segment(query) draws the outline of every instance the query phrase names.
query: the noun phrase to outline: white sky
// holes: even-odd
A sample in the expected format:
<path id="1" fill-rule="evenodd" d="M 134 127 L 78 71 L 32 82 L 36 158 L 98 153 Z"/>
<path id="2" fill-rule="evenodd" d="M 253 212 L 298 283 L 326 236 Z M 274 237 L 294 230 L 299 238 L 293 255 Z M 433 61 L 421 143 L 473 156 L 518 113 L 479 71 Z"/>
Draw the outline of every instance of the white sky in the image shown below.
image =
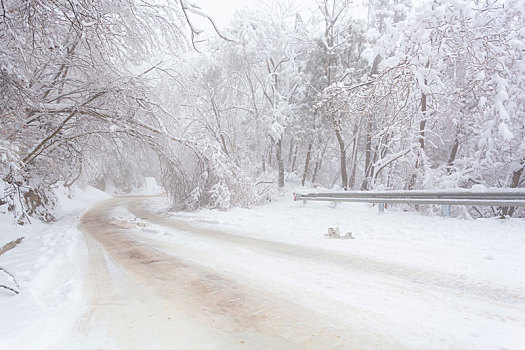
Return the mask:
<path id="1" fill-rule="evenodd" d="M 252 5 L 257 2 L 262 2 L 266 1 L 270 3 L 274 1 L 277 2 L 281 1 L 287 3 L 291 0 L 194 0 L 195 4 L 201 7 L 204 12 L 211 16 L 219 27 L 220 28 L 224 28 L 230 21 L 235 10 Z M 295 0 L 295 3 L 303 9 L 316 9 L 316 0 Z M 366 9 L 362 6 L 354 12 L 354 15 L 358 17 L 366 18 Z M 355 3 L 360 3 L 362 1 L 356 0 Z"/>
<path id="2" fill-rule="evenodd" d="M 251 0 L 195 0 L 194 3 L 199 6 L 201 6 L 204 11 L 211 16 L 214 20 L 221 28 L 228 24 L 235 10 L 243 7 L 248 4 L 252 2 Z"/>

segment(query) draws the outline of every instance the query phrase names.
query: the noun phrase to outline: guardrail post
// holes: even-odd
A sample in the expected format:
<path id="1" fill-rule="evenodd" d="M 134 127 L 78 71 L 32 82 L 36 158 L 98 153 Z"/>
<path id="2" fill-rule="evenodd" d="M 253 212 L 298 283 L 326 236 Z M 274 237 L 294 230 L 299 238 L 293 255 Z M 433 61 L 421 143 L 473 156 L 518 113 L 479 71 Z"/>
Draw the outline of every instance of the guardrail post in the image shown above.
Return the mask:
<path id="1" fill-rule="evenodd" d="M 383 213 L 385 208 L 385 203 L 378 203 L 379 213 Z"/>
<path id="2" fill-rule="evenodd" d="M 450 217 L 450 207 L 452 207 L 448 204 L 444 205 L 442 205 L 441 208 L 442 216 L 445 217 Z"/>

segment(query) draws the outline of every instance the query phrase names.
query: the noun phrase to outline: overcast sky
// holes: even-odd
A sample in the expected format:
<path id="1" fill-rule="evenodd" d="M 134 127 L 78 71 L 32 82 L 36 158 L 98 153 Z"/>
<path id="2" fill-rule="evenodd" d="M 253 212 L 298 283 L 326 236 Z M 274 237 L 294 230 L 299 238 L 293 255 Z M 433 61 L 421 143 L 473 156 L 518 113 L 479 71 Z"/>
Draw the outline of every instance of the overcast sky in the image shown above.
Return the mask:
<path id="1" fill-rule="evenodd" d="M 198 0 L 194 3 L 201 6 L 203 10 L 211 16 L 220 27 L 227 25 L 232 15 L 235 10 L 244 6 L 251 2 L 251 0 Z"/>
<path id="2" fill-rule="evenodd" d="M 202 7 L 202 9 L 212 17 L 220 27 L 226 26 L 229 22 L 235 10 L 248 6 L 255 7 L 254 3 L 269 3 L 281 1 L 285 3 L 290 3 L 290 0 L 195 0 L 195 4 Z M 308 12 L 316 8 L 316 0 L 295 0 L 296 7 Z"/>
<path id="3" fill-rule="evenodd" d="M 199 6 L 208 14 L 213 18 L 217 25 L 221 28 L 225 27 L 230 21 L 235 10 L 251 5 L 257 2 L 279 2 L 279 0 L 194 0 L 194 3 Z M 295 3 L 300 6 L 302 10 L 308 11 L 308 8 L 312 10 L 316 8 L 316 0 L 296 0 Z M 354 12 L 354 16 L 366 18 L 366 10 L 362 6 Z M 291 0 L 281 0 L 284 2 L 288 2 Z M 357 4 L 360 1 L 356 1 Z"/>

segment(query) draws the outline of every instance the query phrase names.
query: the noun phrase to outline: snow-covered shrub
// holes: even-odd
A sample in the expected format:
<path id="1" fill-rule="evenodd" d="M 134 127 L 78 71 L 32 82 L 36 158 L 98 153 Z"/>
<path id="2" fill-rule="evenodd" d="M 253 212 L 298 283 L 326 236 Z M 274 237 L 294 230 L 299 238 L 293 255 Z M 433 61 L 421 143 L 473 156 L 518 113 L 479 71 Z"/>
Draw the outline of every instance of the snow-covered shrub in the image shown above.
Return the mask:
<path id="1" fill-rule="evenodd" d="M 161 161 L 162 171 L 162 182 L 167 192 L 174 209 L 181 210 L 194 210 L 200 207 L 226 209 L 236 206 L 248 207 L 257 202 L 257 196 L 252 181 L 225 155 L 218 149 L 211 145 L 200 145 L 200 151 L 192 150 L 182 146 L 178 150 L 171 158 L 166 158 Z"/>
<path id="2" fill-rule="evenodd" d="M 210 205 L 219 209 L 226 209 L 230 207 L 231 199 L 231 194 L 228 187 L 221 182 L 219 182 L 210 187 L 209 194 L 209 201 Z"/>
<path id="3" fill-rule="evenodd" d="M 35 178 L 29 176 L 20 166 L 21 162 L 17 154 L 17 148 L 10 147 L 4 142 L 0 144 L 0 212 L 10 212 L 17 223 L 22 224 L 30 221 L 30 216 L 45 221 L 53 221 L 54 219 L 52 212 L 56 203 L 56 199 L 53 193 L 44 181 L 39 181 Z"/>

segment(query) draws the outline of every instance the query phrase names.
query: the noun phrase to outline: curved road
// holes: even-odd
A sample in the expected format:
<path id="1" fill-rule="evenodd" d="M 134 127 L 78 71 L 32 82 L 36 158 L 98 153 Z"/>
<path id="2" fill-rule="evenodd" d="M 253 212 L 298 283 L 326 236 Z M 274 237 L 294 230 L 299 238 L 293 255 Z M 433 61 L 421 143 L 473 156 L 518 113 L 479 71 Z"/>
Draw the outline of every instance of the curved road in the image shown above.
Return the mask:
<path id="1" fill-rule="evenodd" d="M 91 293 L 88 307 L 78 324 L 78 331 L 103 340 L 100 346 L 122 349 L 236 349 L 348 349 L 381 348 L 397 349 L 418 347 L 409 339 L 430 332 L 424 327 L 432 327 L 432 322 L 421 319 L 420 330 L 408 330 L 408 340 L 398 341 L 391 334 L 398 326 L 388 324 L 394 316 L 381 309 L 381 299 L 367 295 L 368 288 L 386 288 L 401 296 L 421 298 L 424 304 L 429 299 L 444 299 L 435 305 L 454 304 L 456 309 L 466 308 L 450 319 L 466 314 L 489 318 L 496 317 L 511 318 L 508 314 L 494 315 L 490 304 L 501 303 L 504 310 L 513 309 L 513 304 L 525 304 L 525 295 L 520 291 L 509 291 L 504 288 L 466 279 L 368 259 L 361 257 L 230 234 L 223 231 L 199 228 L 147 209 L 148 196 L 112 198 L 87 212 L 80 220 L 80 228 L 85 234 L 89 257 L 89 274 L 87 288 Z M 177 242 L 168 243 L 150 239 L 139 232 L 149 224 L 183 233 L 193 243 Z M 337 282 L 339 290 L 355 289 L 354 294 L 363 299 L 350 304 L 335 296 L 326 295 L 321 288 Z M 115 211 L 124 208 L 141 220 L 139 225 L 116 219 Z M 267 262 L 280 267 L 275 279 L 262 276 Z M 451 338 L 440 345 L 451 343 L 460 349 L 468 345 L 455 342 L 452 335 L 444 334 Z M 311 277 L 297 276 L 301 267 L 309 269 Z M 469 306 L 461 304 L 465 297 L 474 300 Z M 216 254 L 206 246 L 221 249 L 221 254 Z M 281 274 L 291 282 L 278 279 Z M 358 287 L 354 281 L 362 281 Z"/>
<path id="2" fill-rule="evenodd" d="M 89 288 L 92 292 L 91 306 L 78 327 L 84 331 L 102 323 L 112 344 L 119 349 L 143 349 L 204 348 L 317 349 L 328 348 L 339 349 L 362 348 L 362 344 L 372 344 L 376 341 L 367 340 L 327 317 L 253 288 L 214 271 L 179 259 L 176 251 L 165 253 L 153 246 L 144 243 L 133 234 L 126 225 L 112 221 L 108 215 L 115 206 L 123 205 L 140 212 L 141 217 L 157 221 L 168 219 L 145 211 L 139 207 L 142 197 L 123 197 L 109 200 L 86 213 L 80 220 L 80 227 L 86 236 L 90 263 Z"/>

